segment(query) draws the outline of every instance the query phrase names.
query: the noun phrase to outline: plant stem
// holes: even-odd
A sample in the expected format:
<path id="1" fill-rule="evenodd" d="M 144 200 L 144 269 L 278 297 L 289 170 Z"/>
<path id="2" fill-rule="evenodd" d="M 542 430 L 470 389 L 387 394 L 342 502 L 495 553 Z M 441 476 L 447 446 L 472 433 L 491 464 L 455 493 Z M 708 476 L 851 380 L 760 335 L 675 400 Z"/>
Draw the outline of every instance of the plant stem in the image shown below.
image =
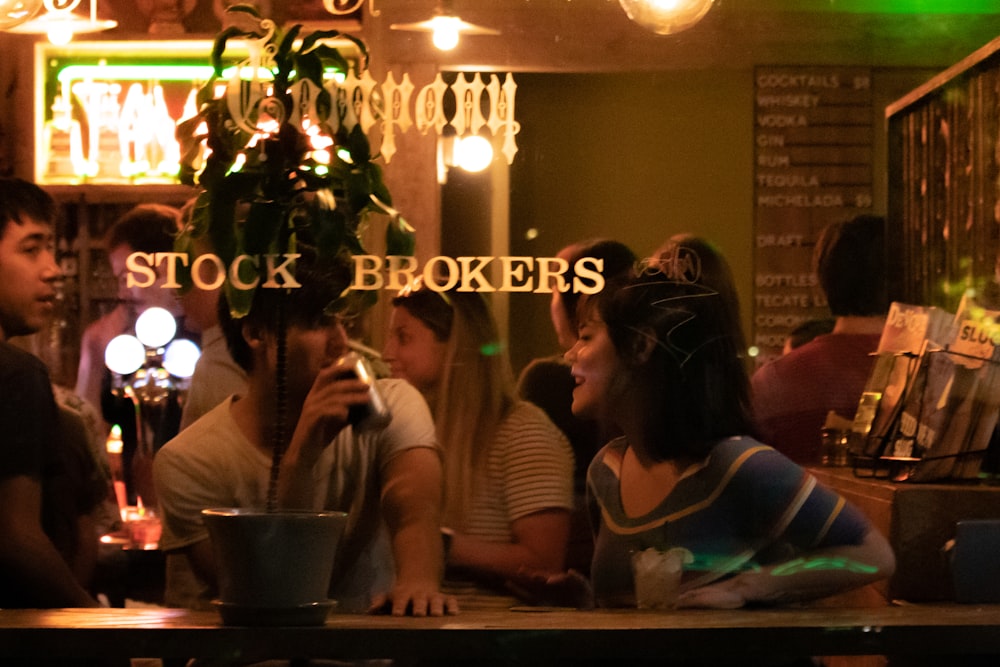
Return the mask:
<path id="1" fill-rule="evenodd" d="M 281 290 L 275 314 L 277 323 L 276 330 L 276 396 L 275 423 L 272 446 L 272 460 L 267 497 L 267 512 L 275 512 L 277 508 L 278 481 L 281 461 L 285 450 L 286 442 L 288 402 L 287 391 L 287 337 L 285 296 L 285 290 Z"/>

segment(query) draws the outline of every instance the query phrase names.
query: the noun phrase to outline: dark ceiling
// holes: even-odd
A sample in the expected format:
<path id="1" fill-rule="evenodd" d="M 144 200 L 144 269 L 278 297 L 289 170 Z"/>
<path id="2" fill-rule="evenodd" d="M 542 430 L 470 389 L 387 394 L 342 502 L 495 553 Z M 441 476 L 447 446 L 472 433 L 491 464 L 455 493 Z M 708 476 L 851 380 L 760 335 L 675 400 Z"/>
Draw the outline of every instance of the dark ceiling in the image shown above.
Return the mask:
<path id="1" fill-rule="evenodd" d="M 670 36 L 656 36 L 630 21 L 616 0 L 450 0 L 454 11 L 468 21 L 501 30 L 501 37 L 467 37 L 455 51 L 443 54 L 431 48 L 427 34 L 389 30 L 389 24 L 419 21 L 430 17 L 442 0 L 363 0 L 363 9 L 347 21 L 337 21 L 323 9 L 323 0 L 258 0 L 265 12 L 281 23 L 304 22 L 361 33 L 386 61 L 431 63 L 449 69 L 489 69 L 523 71 L 606 71 L 744 67 L 762 63 L 842 64 L 915 67 L 938 67 L 954 63 L 1000 34 L 1000 0 L 718 0 L 700 24 L 685 32 Z M 230 0 L 179 0 L 174 4 L 143 0 L 100 0 L 101 14 L 119 20 L 120 27 L 101 38 L 171 37 L 165 26 L 183 30 L 187 36 L 212 36 L 220 27 L 217 8 Z"/>

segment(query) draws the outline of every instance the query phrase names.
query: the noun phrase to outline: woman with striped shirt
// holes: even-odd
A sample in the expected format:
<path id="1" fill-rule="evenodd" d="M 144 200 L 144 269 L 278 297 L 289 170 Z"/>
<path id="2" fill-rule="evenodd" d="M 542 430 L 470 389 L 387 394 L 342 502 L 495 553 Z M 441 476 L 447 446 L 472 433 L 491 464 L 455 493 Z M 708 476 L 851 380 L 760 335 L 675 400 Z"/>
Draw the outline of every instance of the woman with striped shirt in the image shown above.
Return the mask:
<path id="1" fill-rule="evenodd" d="M 422 392 L 432 411 L 444 455 L 446 560 L 449 580 L 470 575 L 479 583 L 499 586 L 524 570 L 554 572 L 564 569 L 573 503 L 573 453 L 565 437 L 538 406 L 516 399 L 512 372 L 488 305 L 479 293 L 430 290 L 418 280 L 394 299 L 388 339 L 383 356 L 394 377 L 405 379 Z"/>

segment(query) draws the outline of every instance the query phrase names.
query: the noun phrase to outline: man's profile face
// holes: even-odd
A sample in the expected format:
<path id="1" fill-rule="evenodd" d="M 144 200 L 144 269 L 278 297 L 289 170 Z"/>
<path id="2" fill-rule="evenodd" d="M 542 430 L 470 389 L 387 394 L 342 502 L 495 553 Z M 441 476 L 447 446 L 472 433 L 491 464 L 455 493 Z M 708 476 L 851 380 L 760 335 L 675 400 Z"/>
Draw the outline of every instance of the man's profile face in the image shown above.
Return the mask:
<path id="1" fill-rule="evenodd" d="M 4 340 L 14 336 L 31 334 L 41 329 L 52 315 L 56 297 L 55 282 L 62 276 L 54 255 L 54 236 L 52 226 L 29 218 L 8 221 L 0 238 L 0 337 Z"/>
<path id="2" fill-rule="evenodd" d="M 290 397 L 295 401 L 304 400 L 321 369 L 330 365 L 349 350 L 348 339 L 345 329 L 337 317 L 331 316 L 312 326 L 290 325 L 287 330 L 287 379 Z M 275 366 L 273 339 L 269 355 L 269 365 Z"/>

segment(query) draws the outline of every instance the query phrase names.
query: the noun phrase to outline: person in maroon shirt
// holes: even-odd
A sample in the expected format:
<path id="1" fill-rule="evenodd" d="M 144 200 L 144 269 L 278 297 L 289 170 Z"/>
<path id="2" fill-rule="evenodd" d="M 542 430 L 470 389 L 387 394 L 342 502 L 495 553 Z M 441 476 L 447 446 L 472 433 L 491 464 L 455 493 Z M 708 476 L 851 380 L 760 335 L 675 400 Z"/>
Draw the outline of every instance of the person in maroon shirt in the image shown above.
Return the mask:
<path id="1" fill-rule="evenodd" d="M 831 333 L 822 335 L 761 367 L 752 376 L 752 399 L 759 437 L 798 463 L 806 465 L 819 464 L 821 457 L 821 430 L 830 410 L 847 419 L 852 419 L 873 364 L 889 303 L 885 263 L 885 220 L 877 216 L 863 215 L 850 220 L 829 224 L 821 233 L 814 252 L 814 269 L 836 322 Z"/>

